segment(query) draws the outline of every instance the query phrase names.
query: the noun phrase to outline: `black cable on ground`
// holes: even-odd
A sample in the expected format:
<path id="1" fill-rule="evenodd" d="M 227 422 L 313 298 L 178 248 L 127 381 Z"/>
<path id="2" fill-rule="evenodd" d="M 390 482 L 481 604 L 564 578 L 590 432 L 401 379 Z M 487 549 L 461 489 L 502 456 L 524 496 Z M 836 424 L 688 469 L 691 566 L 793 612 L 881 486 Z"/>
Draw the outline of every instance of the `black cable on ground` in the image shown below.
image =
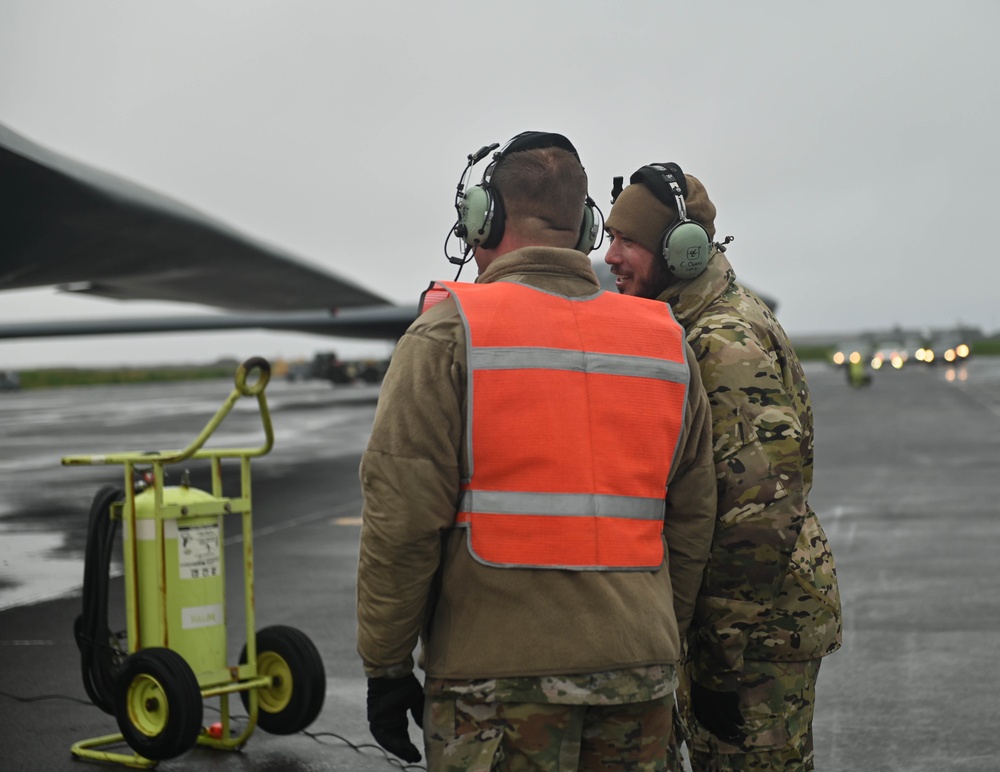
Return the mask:
<path id="1" fill-rule="evenodd" d="M 322 742 L 322 738 L 327 737 L 335 738 L 356 752 L 361 754 L 364 749 L 372 749 L 382 754 L 388 763 L 403 770 L 426 770 L 425 766 L 421 764 L 406 763 L 390 755 L 381 747 L 372 743 L 356 743 L 332 731 L 311 732 L 307 730 L 301 730 L 301 733 L 317 742 Z M 19 702 L 30 703 L 49 700 L 63 700 L 75 702 L 88 706 L 97 705 L 82 699 L 65 695 L 41 695 L 30 697 L 23 697 L 0 690 L 0 697 L 8 698 Z M 218 711 L 216 707 L 205 704 L 206 709 Z M 238 716 L 231 716 L 231 718 L 238 718 Z"/>
<path id="2" fill-rule="evenodd" d="M 105 713 L 114 715 L 114 678 L 125 652 L 117 644 L 116 636 L 108 628 L 108 598 L 110 565 L 117 525 L 111 516 L 111 504 L 124 499 L 124 490 L 107 484 L 99 490 L 92 503 L 89 516 L 85 558 L 82 614 L 75 619 L 74 634 L 81 657 L 81 671 L 85 689 L 92 702 Z"/>
<path id="3" fill-rule="evenodd" d="M 18 702 L 27 703 L 31 703 L 50 700 L 63 700 L 78 703 L 90 707 L 94 705 L 91 701 L 72 696 L 55 694 L 47 695 L 40 695 L 29 697 L 24 697 L 0 690 L 0 697 L 4 697 Z"/>
<path id="4" fill-rule="evenodd" d="M 385 756 L 387 762 L 404 770 L 426 770 L 425 766 L 421 764 L 411 763 L 406 763 L 391 755 L 380 746 L 370 743 L 355 743 L 340 735 L 334 732 L 329 731 L 317 732 L 310 732 L 302 729 L 302 733 L 318 742 L 324 737 L 333 737 L 342 742 L 356 752 L 361 753 L 363 749 L 370 748 L 379 752 Z"/>

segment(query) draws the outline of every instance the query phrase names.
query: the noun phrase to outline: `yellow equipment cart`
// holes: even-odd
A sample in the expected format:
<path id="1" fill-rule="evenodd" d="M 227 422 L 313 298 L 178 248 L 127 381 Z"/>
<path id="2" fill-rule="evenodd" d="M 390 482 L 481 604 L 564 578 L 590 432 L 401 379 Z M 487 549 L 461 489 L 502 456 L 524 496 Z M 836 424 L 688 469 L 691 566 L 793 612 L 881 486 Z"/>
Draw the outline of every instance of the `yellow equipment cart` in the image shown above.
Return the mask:
<path id="1" fill-rule="evenodd" d="M 84 678 L 88 693 L 98 706 L 115 716 L 120 733 L 77 742 L 70 751 L 81 758 L 144 768 L 181 754 L 198 744 L 230 750 L 242 747 L 258 725 L 268 733 L 292 734 L 314 722 L 324 703 L 326 680 L 322 660 L 312 640 L 295 628 L 275 625 L 255 632 L 250 458 L 267 454 L 273 445 L 273 431 L 264 391 L 270 377 L 270 363 L 260 357 L 248 360 L 237 370 L 234 390 L 192 444 L 183 450 L 64 457 L 63 465 L 123 464 L 125 489 L 99 493 L 91 513 L 93 531 L 103 535 L 94 540 L 108 545 L 107 522 L 121 522 L 125 591 L 127 651 L 106 628 L 106 597 L 103 618 L 87 612 L 87 597 L 109 562 L 106 555 L 85 569 L 85 613 L 77 620 L 76 631 L 84 662 Z M 240 517 L 242 529 L 246 641 L 237 664 L 227 662 L 224 520 Z M 256 396 L 265 435 L 265 444 L 255 449 L 201 449 L 210 436 L 242 396 Z M 211 492 L 192 488 L 185 469 L 178 486 L 165 486 L 165 467 L 191 459 L 207 459 L 211 468 Z M 240 463 L 239 495 L 223 496 L 222 459 L 231 459 Z M 231 727 L 228 695 L 238 692 L 249 717 L 240 732 Z M 203 700 L 212 696 L 220 699 L 220 721 L 208 728 L 203 726 Z M 110 750 L 124 742 L 135 752 L 131 755 Z"/>

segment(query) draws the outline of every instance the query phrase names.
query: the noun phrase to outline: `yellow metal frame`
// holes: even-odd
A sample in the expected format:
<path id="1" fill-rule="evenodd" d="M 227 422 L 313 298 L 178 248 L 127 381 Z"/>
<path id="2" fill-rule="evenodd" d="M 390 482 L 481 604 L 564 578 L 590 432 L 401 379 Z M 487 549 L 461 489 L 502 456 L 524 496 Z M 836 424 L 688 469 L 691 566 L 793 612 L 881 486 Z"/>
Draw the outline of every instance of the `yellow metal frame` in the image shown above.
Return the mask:
<path id="1" fill-rule="evenodd" d="M 136 563 L 136 507 L 133 477 L 136 465 L 152 467 L 157 556 L 163 554 L 163 520 L 214 513 L 220 504 L 225 514 L 241 514 L 245 586 L 246 664 L 232 666 L 220 672 L 199 675 L 202 698 L 220 697 L 221 728 L 220 737 L 212 737 L 204 727 L 196 744 L 224 750 L 235 750 L 243 746 L 256 728 L 258 717 L 258 689 L 272 687 L 272 678 L 258 673 L 254 595 L 250 459 L 267 454 L 274 445 L 273 429 L 264 391 L 270 378 L 270 364 L 263 358 L 255 357 L 245 362 L 237 369 L 233 391 L 194 441 L 186 449 L 155 452 L 129 452 L 106 455 L 70 456 L 61 459 L 65 466 L 124 464 L 125 500 L 121 507 L 127 629 L 129 654 L 134 653 L 139 636 L 138 581 Z M 216 501 L 182 507 L 163 504 L 164 467 L 189 459 L 208 459 L 211 465 L 212 494 Z M 264 444 L 254 449 L 201 449 L 241 397 L 245 396 L 256 396 L 265 436 Z M 115 746 L 125 744 L 124 736 L 120 733 L 80 741 L 70 747 L 74 756 L 97 761 L 119 763 L 131 768 L 150 768 L 159 763 L 135 753 L 130 755 L 109 750 Z M 249 693 L 247 725 L 239 735 L 230 737 L 229 695 L 241 691 Z M 240 460 L 241 485 L 239 498 L 223 498 L 221 464 L 223 458 Z M 248 383 L 247 378 L 255 371 L 259 374 L 256 382 Z M 162 584 L 159 613 L 165 614 Z M 211 512 L 202 511 L 202 507 L 211 507 Z"/>

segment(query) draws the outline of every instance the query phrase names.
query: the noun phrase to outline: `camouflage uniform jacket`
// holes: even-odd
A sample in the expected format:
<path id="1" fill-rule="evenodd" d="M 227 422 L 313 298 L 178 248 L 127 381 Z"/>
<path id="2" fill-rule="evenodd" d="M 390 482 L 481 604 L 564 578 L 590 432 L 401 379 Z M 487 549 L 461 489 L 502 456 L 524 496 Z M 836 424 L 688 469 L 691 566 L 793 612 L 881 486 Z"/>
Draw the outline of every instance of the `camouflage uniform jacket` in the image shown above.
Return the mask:
<path id="1" fill-rule="evenodd" d="M 792 661 L 819 658 L 838 649 L 841 642 L 841 608 L 833 557 L 819 521 L 807 502 L 813 479 L 813 418 L 809 394 L 802 367 L 786 335 L 773 314 L 757 296 L 736 282 L 735 274 L 724 254 L 716 249 L 706 271 L 695 279 L 672 284 L 658 298 L 670 304 L 697 357 L 713 415 L 713 445 L 718 487 L 718 515 L 712 551 L 687 642 L 698 682 L 710 687 L 732 689 L 739 685 L 744 660 Z"/>
<path id="2" fill-rule="evenodd" d="M 691 349 L 687 349 L 691 379 L 681 444 L 675 457 L 663 528 L 669 559 L 660 570 L 602 572 L 499 568 L 482 565 L 469 553 L 466 529 L 453 527 L 462 479 L 468 479 L 465 421 L 468 375 L 465 331 L 455 300 L 448 298 L 422 314 L 400 340 L 383 384 L 371 437 L 361 463 L 364 504 L 358 573 L 358 647 L 368 676 L 402 675 L 414 667 L 411 655 L 420 639 L 428 692 L 463 692 L 503 701 L 517 694 L 532 694 L 568 702 L 605 701 L 630 694 L 637 703 L 655 680 L 655 689 L 669 693 L 681 651 L 681 639 L 690 620 L 712 538 L 716 507 L 709 407 Z M 514 251 L 495 260 L 477 281 L 516 281 L 569 297 L 585 297 L 600 291 L 596 276 L 586 256 L 574 250 L 533 247 Z M 580 675 L 560 683 L 551 676 Z M 640 409 L 637 405 L 621 405 L 623 411 Z"/>

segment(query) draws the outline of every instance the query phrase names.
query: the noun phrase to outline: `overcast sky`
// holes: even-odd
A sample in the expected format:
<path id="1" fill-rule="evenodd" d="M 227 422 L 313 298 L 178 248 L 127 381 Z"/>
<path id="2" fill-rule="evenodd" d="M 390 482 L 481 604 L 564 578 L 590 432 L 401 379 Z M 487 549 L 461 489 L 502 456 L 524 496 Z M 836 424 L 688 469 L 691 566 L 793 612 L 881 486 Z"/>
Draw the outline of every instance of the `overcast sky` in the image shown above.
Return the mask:
<path id="1" fill-rule="evenodd" d="M 996 118 L 1000 107 L 1000 2 L 702 2 L 562 0 L 344 2 L 234 0 L 150 2 L 54 0 L 0 0 L 0 122 L 43 146 L 174 197 L 236 228 L 401 302 L 414 302 L 430 279 L 455 276 L 441 248 L 454 218 L 453 194 L 468 153 L 527 129 L 557 131 L 570 137 L 589 172 L 591 193 L 607 214 L 612 176 L 629 174 L 644 163 L 673 160 L 703 181 L 718 209 L 717 235 L 736 237 L 728 253 L 740 279 L 780 301 L 779 317 L 791 335 L 869 328 L 976 325 L 991 333 L 1000 329 L 1000 270 L 991 231 L 1000 205 Z M 0 343 L 0 366 L 211 360 L 218 355 L 311 356 L 316 350 L 386 354 L 389 348 L 314 337 L 245 332 Z M 0 321 L 202 312 L 197 307 L 73 298 L 46 289 L 0 293 Z"/>

